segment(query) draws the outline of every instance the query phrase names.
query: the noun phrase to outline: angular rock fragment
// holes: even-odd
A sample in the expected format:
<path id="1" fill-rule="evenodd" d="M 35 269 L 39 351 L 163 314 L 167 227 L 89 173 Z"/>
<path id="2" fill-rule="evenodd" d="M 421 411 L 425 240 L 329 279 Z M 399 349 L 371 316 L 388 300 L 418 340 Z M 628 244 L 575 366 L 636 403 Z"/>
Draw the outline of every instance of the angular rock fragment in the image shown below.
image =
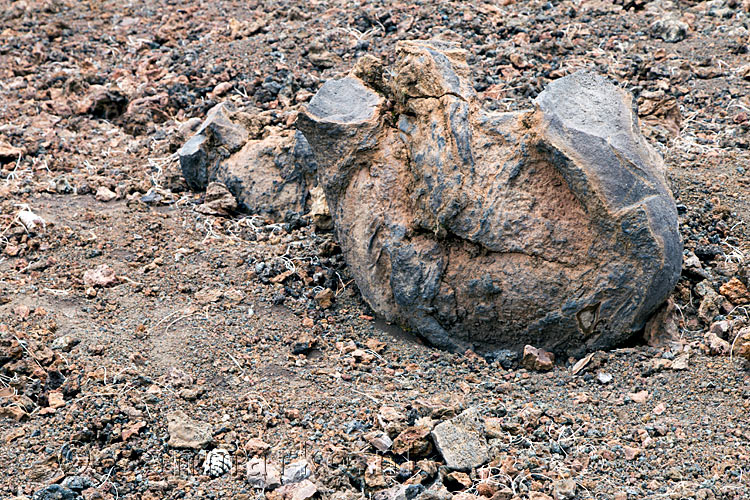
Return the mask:
<path id="1" fill-rule="evenodd" d="M 309 189 L 313 183 L 315 168 L 307 142 L 301 133 L 289 131 L 282 134 L 270 136 L 261 140 L 250 140 L 236 153 L 218 164 L 210 179 L 223 183 L 236 198 L 241 208 L 247 211 L 282 216 L 291 211 L 301 213 L 305 212 L 309 199 Z"/>
<path id="2" fill-rule="evenodd" d="M 529 370 L 540 371 L 548 371 L 553 369 L 554 365 L 554 354 L 545 350 L 536 348 L 530 345 L 526 345 L 523 352 L 522 365 Z"/>
<path id="3" fill-rule="evenodd" d="M 266 489 L 271 490 L 276 488 L 281 485 L 281 476 L 278 468 L 270 463 L 264 458 L 259 458 L 255 457 L 248 461 L 246 474 L 247 480 L 251 487 L 261 489 Z"/>
<path id="4" fill-rule="evenodd" d="M 419 458 L 427 456 L 432 452 L 432 445 L 429 439 L 430 431 L 428 428 L 420 426 L 407 427 L 403 432 L 402 432 L 393 440 L 392 449 L 393 453 L 411 458 Z"/>
<path id="5" fill-rule="evenodd" d="M 680 20 L 673 17 L 665 17 L 658 20 L 651 25 L 651 31 L 655 37 L 656 36 L 668 43 L 675 43 L 684 40 L 687 36 L 689 29 L 688 24 Z"/>
<path id="6" fill-rule="evenodd" d="M 484 435 L 484 431 L 477 410 L 472 408 L 449 420 L 439 424 L 432 430 L 432 437 L 438 450 L 443 457 L 448 467 L 453 470 L 468 471 L 485 463 L 489 458 L 489 449 Z"/>
<path id="7" fill-rule="evenodd" d="M 178 152 L 181 168 L 187 184 L 192 190 L 200 190 L 205 189 L 208 183 L 209 153 L 206 146 L 207 138 L 203 135 L 198 134 L 189 139 L 180 149 Z"/>
<path id="8" fill-rule="evenodd" d="M 167 444 L 171 447 L 176 448 L 200 449 L 205 447 L 213 441 L 210 424 L 191 420 L 184 412 L 178 410 L 173 412 L 168 415 L 168 424 L 169 440 Z"/>
<path id="9" fill-rule="evenodd" d="M 228 216 L 237 210 L 237 203 L 234 197 L 222 183 L 212 182 L 207 186 L 204 203 L 196 208 L 197 212 L 207 215 L 224 216 Z"/>
<path id="10" fill-rule="evenodd" d="M 234 109 L 225 102 L 211 109 L 205 120 L 178 152 L 181 168 L 187 184 L 192 190 L 204 190 L 213 182 L 223 183 L 235 198 L 241 210 L 283 217 L 288 212 L 304 213 L 311 203 L 309 189 L 315 185 L 315 165 L 312 153 L 303 134 L 293 131 L 285 131 L 272 133 L 263 138 L 255 138 L 235 115 Z"/>
<path id="11" fill-rule="evenodd" d="M 664 178 L 664 162 L 640 134 L 630 95 L 596 74 L 579 72 L 552 82 L 537 98 L 533 110 L 509 113 L 485 112 L 471 86 L 465 52 L 452 43 L 415 41 L 398 43 L 395 66 L 384 72 L 360 72 L 368 81 L 352 76 L 324 83 L 297 122 L 313 150 L 339 242 L 362 295 L 378 314 L 415 332 L 438 347 L 489 354 L 503 348 L 519 351 L 526 344 L 573 355 L 614 346 L 633 336 L 668 295 L 678 279 L 682 260 L 676 207 Z"/>
<path id="12" fill-rule="evenodd" d="M 248 131 L 241 125 L 232 120 L 230 114 L 233 110 L 228 103 L 222 103 L 210 109 L 206 118 L 192 138 L 188 140 L 178 152 L 181 167 L 187 183 L 190 188 L 196 190 L 204 190 L 212 178 L 217 162 L 238 150 L 244 145 L 248 138 Z"/>

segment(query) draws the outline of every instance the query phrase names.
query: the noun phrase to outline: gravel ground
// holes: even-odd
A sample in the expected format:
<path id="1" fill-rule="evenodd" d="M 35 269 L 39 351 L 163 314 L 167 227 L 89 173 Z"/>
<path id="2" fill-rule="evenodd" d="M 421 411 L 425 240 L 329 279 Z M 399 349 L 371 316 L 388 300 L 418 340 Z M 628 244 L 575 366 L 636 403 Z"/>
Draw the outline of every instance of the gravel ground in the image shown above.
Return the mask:
<path id="1" fill-rule="evenodd" d="M 0 482 L 0 498 L 295 498 L 458 498 L 531 499 L 750 498 L 747 362 L 744 357 L 742 329 L 750 323 L 747 294 L 750 206 L 750 3 L 737 1 L 425 2 L 266 2 L 9 0 L 0 9 L 0 372 L 0 460 L 7 464 Z M 254 113 L 265 130 L 292 128 L 298 110 L 326 79 L 344 74 L 362 54 L 389 57 L 396 40 L 431 37 L 455 40 L 470 52 L 477 88 L 499 109 L 524 109 L 548 82 L 583 67 L 601 72 L 636 94 L 644 133 L 664 155 L 680 213 L 687 258 L 674 296 L 677 339 L 659 348 L 637 342 L 608 353 L 595 353 L 584 366 L 560 359 L 552 372 L 532 372 L 509 360 L 488 362 L 472 353 L 440 352 L 375 317 L 360 297 L 331 233 L 317 229 L 303 216 L 274 221 L 246 213 L 228 219 L 199 214 L 202 194 L 186 191 L 174 153 L 184 140 L 179 126 L 225 99 Z M 467 449 L 487 452 L 482 464 L 462 473 L 450 470 L 428 431 L 473 407 L 481 423 Z M 300 480 L 268 492 L 247 478 L 247 462 L 255 457 L 287 472 L 292 461 L 307 460 Z M 224 449 L 232 459 L 231 467 L 203 471 L 206 453 Z M 377 451 L 386 434 L 393 445 Z M 45 220 L 29 224 L 30 212 Z"/>

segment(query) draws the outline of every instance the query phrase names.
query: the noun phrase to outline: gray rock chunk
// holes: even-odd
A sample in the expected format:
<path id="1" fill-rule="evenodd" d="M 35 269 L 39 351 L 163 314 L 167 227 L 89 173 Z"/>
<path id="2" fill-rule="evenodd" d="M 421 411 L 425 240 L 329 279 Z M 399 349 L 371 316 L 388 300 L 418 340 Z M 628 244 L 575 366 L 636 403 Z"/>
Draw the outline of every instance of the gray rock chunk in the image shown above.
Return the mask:
<path id="1" fill-rule="evenodd" d="M 217 162 L 240 149 L 248 139 L 248 132 L 241 124 L 233 122 L 230 116 L 231 110 L 230 105 L 226 103 L 221 103 L 211 108 L 203 122 L 192 137 L 178 151 L 180 165 L 187 184 L 192 190 L 203 190 L 213 178 L 213 169 Z"/>
<path id="2" fill-rule="evenodd" d="M 324 83 L 319 90 L 311 100 L 308 109 L 309 113 L 330 122 L 337 122 L 347 124 L 366 121 L 372 118 L 380 101 L 378 95 L 367 89 L 360 80 L 350 77 L 339 80 L 330 80 Z"/>
<path id="3" fill-rule="evenodd" d="M 278 468 L 270 463 L 264 458 L 255 457 L 248 461 L 246 476 L 247 480 L 251 487 L 260 489 L 269 490 L 275 489 L 281 485 L 281 477 Z"/>
<path id="4" fill-rule="evenodd" d="M 207 138 L 203 135 L 198 134 L 192 137 L 178 150 L 178 154 L 182 173 L 189 188 L 195 190 L 201 190 L 205 189 L 208 183 L 209 153 L 206 146 Z"/>
<path id="5" fill-rule="evenodd" d="M 299 115 L 297 125 L 310 146 L 317 164 L 330 164 L 334 158 L 345 159 L 352 157 L 352 151 L 362 151 L 376 144 L 376 136 L 380 123 L 380 115 L 384 99 L 375 92 L 367 87 L 357 78 L 349 77 L 339 80 L 333 80 L 326 82 L 312 99 L 306 113 Z M 337 169 L 333 168 L 318 172 L 318 182 L 322 184 L 328 198 L 328 189 L 336 189 L 348 185 L 352 171 L 346 168 Z M 344 96 L 341 100 L 333 102 L 337 96 Z M 332 205 L 329 199 L 329 210 Z"/>
<path id="6" fill-rule="evenodd" d="M 325 85 L 297 121 L 316 157 L 319 184 L 323 187 L 339 242 L 363 297 L 378 314 L 413 331 L 440 348 L 489 353 L 531 345 L 560 354 L 580 355 L 591 350 L 611 348 L 634 336 L 671 291 L 679 276 L 682 249 L 675 204 L 665 180 L 663 161 L 641 135 L 630 95 L 598 75 L 582 72 L 554 81 L 535 101 L 534 110 L 509 113 L 486 112 L 472 90 L 465 51 L 444 42 L 419 41 L 398 43 L 395 62 L 382 82 L 370 81 L 380 73 L 369 74 L 367 84 L 352 76 Z M 386 111 L 386 99 L 395 105 Z M 336 105 L 338 95 L 347 98 Z"/>
<path id="7" fill-rule="evenodd" d="M 171 447 L 176 448 L 200 449 L 205 447 L 213 441 L 210 424 L 205 423 L 192 420 L 183 412 L 178 410 L 171 413 L 167 416 L 168 424 L 169 440 L 167 444 Z"/>
<path id="8" fill-rule="evenodd" d="M 223 183 L 236 198 L 240 207 L 246 211 L 281 216 L 290 211 L 302 213 L 308 209 L 309 189 L 314 185 L 316 165 L 308 144 L 304 136 L 298 132 L 287 131 L 283 133 L 271 135 L 263 140 L 248 140 L 241 149 L 219 164 L 211 176 L 211 180 Z"/>
<path id="9" fill-rule="evenodd" d="M 76 500 L 81 498 L 78 494 L 68 488 L 62 486 L 57 484 L 53 484 L 35 492 L 32 497 L 32 500 Z"/>
<path id="10" fill-rule="evenodd" d="M 213 107 L 194 134 L 178 151 L 181 170 L 189 188 L 197 191 L 206 190 L 211 183 L 223 183 L 235 198 L 240 209 L 248 212 L 283 217 L 289 212 L 303 213 L 311 208 L 310 189 L 316 185 L 315 173 L 317 168 L 312 151 L 305 138 L 300 132 L 286 131 L 272 133 L 261 139 L 252 138 L 240 119 L 235 120 L 232 109 L 226 102 Z M 214 213 L 209 206 L 204 213 Z M 228 210 L 222 208 L 220 216 Z"/>
<path id="11" fill-rule="evenodd" d="M 248 139 L 248 131 L 240 124 L 232 120 L 231 113 L 233 110 L 229 103 L 220 103 L 212 108 L 208 113 L 205 120 L 195 133 L 198 135 L 204 135 L 210 139 L 214 147 L 222 148 L 231 154 L 241 148 Z"/>
<path id="12" fill-rule="evenodd" d="M 454 470 L 467 471 L 480 466 L 489 460 L 489 448 L 484 435 L 483 425 L 477 410 L 472 408 L 467 410 L 450 420 L 442 422 L 433 429 L 431 434 L 436 447 L 445 460 L 447 466 Z"/>
<path id="13" fill-rule="evenodd" d="M 668 43 L 675 43 L 684 40 L 687 36 L 689 29 L 688 23 L 672 17 L 665 17 L 654 22 L 651 26 L 651 31 L 653 35 L 660 38 Z"/>

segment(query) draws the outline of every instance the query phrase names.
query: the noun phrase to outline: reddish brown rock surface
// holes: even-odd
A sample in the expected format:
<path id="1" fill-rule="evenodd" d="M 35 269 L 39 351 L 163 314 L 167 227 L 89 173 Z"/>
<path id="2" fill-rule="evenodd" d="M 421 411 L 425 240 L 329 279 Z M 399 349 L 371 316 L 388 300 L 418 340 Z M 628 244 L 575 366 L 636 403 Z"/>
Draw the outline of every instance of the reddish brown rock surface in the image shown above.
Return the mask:
<path id="1" fill-rule="evenodd" d="M 531 344 L 553 351 L 579 354 L 588 350 L 614 347 L 632 336 L 667 297 L 680 275 L 682 243 L 678 232 L 676 207 L 664 179 L 662 160 L 640 134 L 630 95 L 595 74 L 579 72 L 551 83 L 535 100 L 536 109 L 511 113 L 485 112 L 471 86 L 465 52 L 454 45 L 441 42 L 402 42 L 397 45 L 396 63 L 385 72 L 371 57 L 360 62 L 351 76 L 324 84 L 298 122 L 313 150 L 340 243 L 363 296 L 379 314 L 416 332 L 435 345 L 450 349 L 472 348 L 484 353 Z"/>

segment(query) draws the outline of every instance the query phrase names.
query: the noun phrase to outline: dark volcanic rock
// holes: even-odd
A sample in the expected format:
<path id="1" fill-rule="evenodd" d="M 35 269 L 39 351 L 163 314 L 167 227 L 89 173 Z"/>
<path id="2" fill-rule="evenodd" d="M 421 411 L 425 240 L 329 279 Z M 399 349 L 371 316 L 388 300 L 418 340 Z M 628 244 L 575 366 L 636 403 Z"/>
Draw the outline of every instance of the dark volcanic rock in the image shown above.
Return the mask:
<path id="1" fill-rule="evenodd" d="M 281 217 L 290 212 L 304 213 L 310 204 L 310 189 L 315 183 L 315 164 L 312 152 L 304 136 L 300 132 L 284 131 L 270 134 L 262 139 L 249 139 L 249 133 L 239 120 L 234 120 L 231 108 L 226 104 L 219 104 L 210 110 L 207 117 L 194 136 L 187 141 L 178 152 L 182 172 L 189 187 L 194 190 L 204 190 L 212 181 L 224 184 L 236 199 L 241 210 Z"/>
<path id="2" fill-rule="evenodd" d="M 675 205 L 664 178 L 663 161 L 640 134 L 630 95 L 599 76 L 582 72 L 555 81 L 535 100 L 535 109 L 524 112 L 502 113 L 484 111 L 472 88 L 464 50 L 442 42 L 401 42 L 388 80 L 364 82 L 353 76 L 325 83 L 297 121 L 316 155 L 319 182 L 323 185 L 342 249 L 363 296 L 376 312 L 413 330 L 437 346 L 455 350 L 470 347 L 485 353 L 502 348 L 521 349 L 526 343 L 556 352 L 579 353 L 614 346 L 633 336 L 668 295 L 680 275 L 682 249 Z"/>
<path id="3" fill-rule="evenodd" d="M 178 152 L 180 163 L 186 182 L 191 189 L 202 190 L 214 179 L 216 167 L 221 160 L 238 150 L 244 145 L 248 138 L 248 132 L 243 126 L 232 121 L 230 116 L 231 110 L 230 106 L 224 102 L 212 108 L 208 113 L 206 118 L 195 134 Z"/>
<path id="4" fill-rule="evenodd" d="M 34 493 L 32 500 L 76 500 L 82 497 L 70 489 L 56 484 L 52 484 Z"/>
<path id="5" fill-rule="evenodd" d="M 309 197 L 309 188 L 314 184 L 315 166 L 312 154 L 304 136 L 300 132 L 287 131 L 259 140 L 250 140 L 240 150 L 217 166 L 211 179 L 225 184 L 236 198 L 241 208 L 246 211 L 283 216 L 289 212 L 305 213 Z"/>
<path id="6" fill-rule="evenodd" d="M 197 134 L 187 141 L 178 152 L 182 171 L 186 182 L 189 187 L 194 190 L 201 190 L 207 188 L 208 182 L 209 154 L 206 147 L 207 138 L 201 134 Z"/>

